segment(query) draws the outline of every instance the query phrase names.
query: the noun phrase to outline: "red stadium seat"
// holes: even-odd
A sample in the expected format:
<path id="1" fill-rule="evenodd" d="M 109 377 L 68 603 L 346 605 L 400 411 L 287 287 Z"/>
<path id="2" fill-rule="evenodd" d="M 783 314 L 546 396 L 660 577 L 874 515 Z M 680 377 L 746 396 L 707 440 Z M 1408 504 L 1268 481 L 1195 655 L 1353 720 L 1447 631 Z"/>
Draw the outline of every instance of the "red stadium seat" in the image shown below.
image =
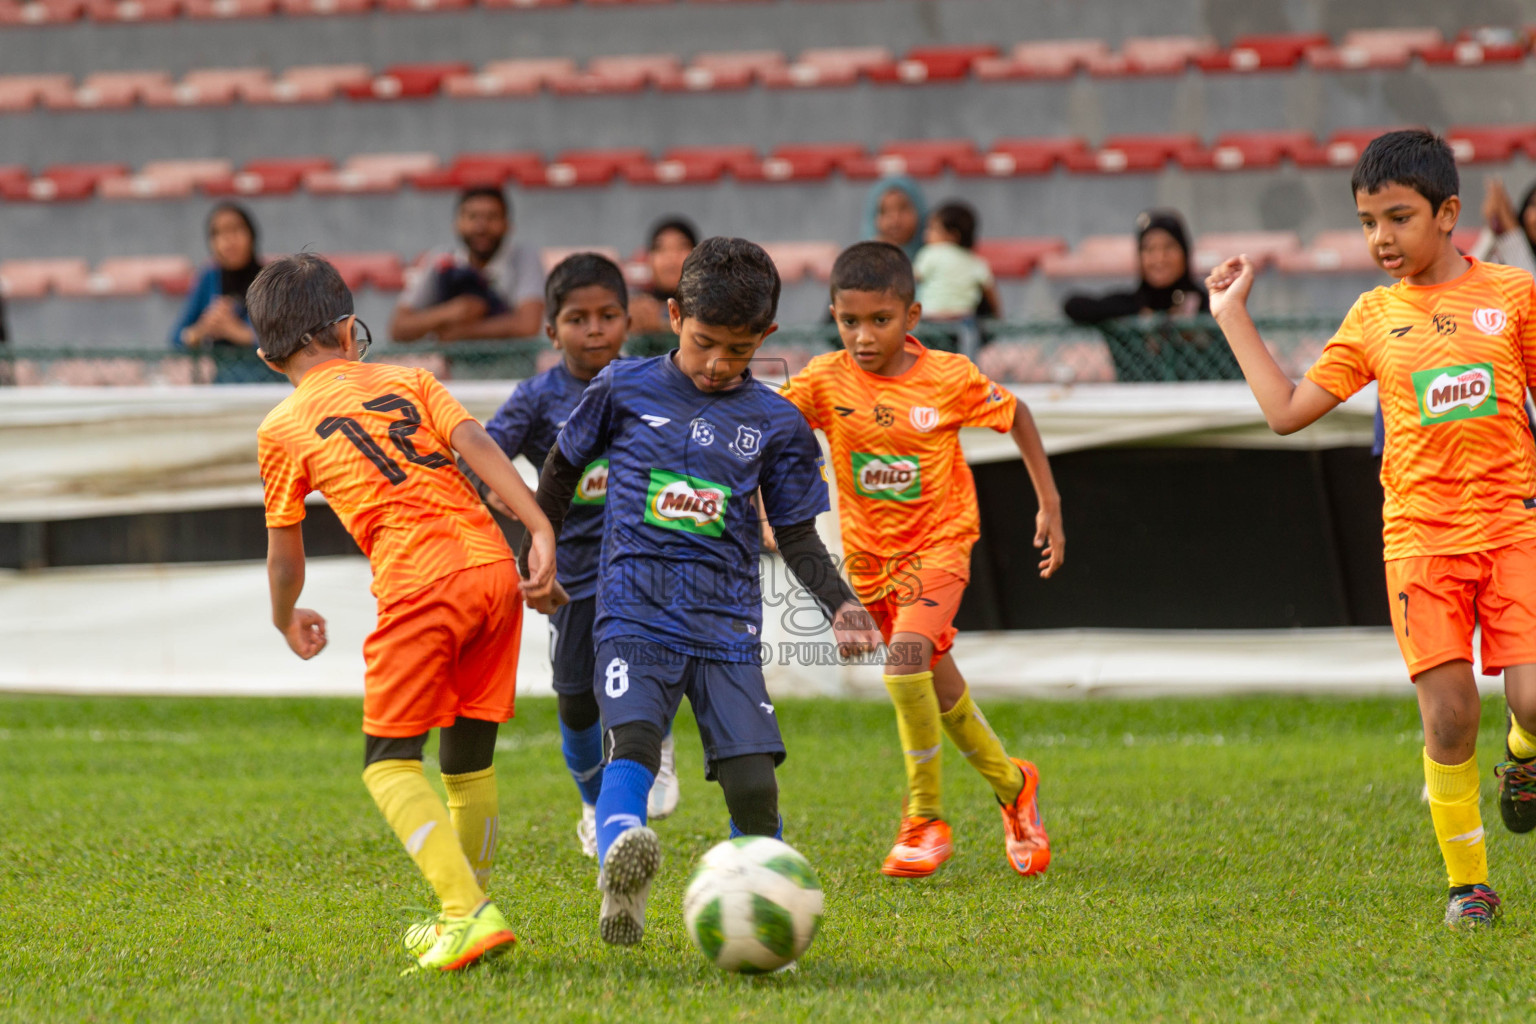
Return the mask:
<path id="1" fill-rule="evenodd" d="M 416 187 L 422 189 L 462 189 L 467 187 L 488 185 L 500 187 L 510 180 L 520 181 L 527 177 L 537 177 L 543 174 L 544 162 L 542 156 L 535 152 L 489 152 L 459 155 L 448 167 L 412 176 L 411 181 Z"/>
<path id="2" fill-rule="evenodd" d="M 123 108 L 145 99 L 152 94 L 162 94 L 172 88 L 172 81 L 168 73 L 153 71 L 134 71 L 130 72 L 99 72 L 88 75 L 72 95 L 66 98 L 44 97 L 45 104 L 51 108 Z"/>
<path id="3" fill-rule="evenodd" d="M 617 250 L 610 246 L 562 246 L 558 247 L 547 247 L 540 250 L 540 261 L 546 275 L 563 260 L 575 254 L 589 252 L 604 256 L 616 263 L 621 263 L 621 258 Z"/>
<path id="4" fill-rule="evenodd" d="M 346 64 L 290 67 L 270 86 L 248 85 L 244 91 L 248 103 L 315 103 L 333 101 L 340 90 L 358 86 L 366 87 L 373 79 L 373 71 L 366 64 Z"/>
<path id="5" fill-rule="evenodd" d="M 1029 277 L 1034 271 L 1043 257 L 1050 254 L 1067 252 L 1068 246 L 1064 239 L 1057 237 L 1041 238 L 983 239 L 976 241 L 975 252 L 988 262 L 995 276 L 1001 279 L 1021 279 Z"/>
<path id="6" fill-rule="evenodd" d="M 53 165 L 46 169 L 32 181 L 29 187 L 29 198 L 41 201 L 83 199 L 93 194 L 101 181 L 108 178 L 122 177 L 130 173 L 126 165 L 118 163 L 90 163 L 86 164 L 63 164 Z"/>
<path id="7" fill-rule="evenodd" d="M 470 65 L 460 62 L 434 62 L 430 63 L 400 64 L 389 66 L 379 75 L 366 82 L 356 82 L 341 86 L 341 91 L 354 100 L 388 100 L 422 98 L 436 94 L 447 77 L 470 73 Z"/>
<path id="8" fill-rule="evenodd" d="M 828 241 L 791 241 L 787 242 L 766 242 L 761 245 L 773 261 L 782 281 L 792 283 L 807 278 L 824 281 L 830 278 L 832 266 L 841 248 L 837 243 Z"/>
<path id="9" fill-rule="evenodd" d="M 183 0 L 185 15 L 190 18 L 201 19 L 259 18 L 271 16 L 277 8 L 277 0 Z"/>
<path id="10" fill-rule="evenodd" d="M 153 106 L 204 105 L 226 105 L 252 92 L 258 93 L 271 87 L 271 74 L 266 68 L 241 68 L 237 69 L 205 69 L 189 71 L 180 82 L 167 88 L 146 93 L 145 104 Z"/>
<path id="11" fill-rule="evenodd" d="M 575 0 L 480 0 L 481 6 L 489 8 L 515 8 L 519 9 L 557 7 L 567 6 Z"/>
<path id="12" fill-rule="evenodd" d="M 130 296 L 145 295 L 156 289 L 168 294 L 177 295 L 185 294 L 190 288 L 195 270 L 186 257 L 173 255 L 118 258 L 105 260 L 86 278 L 69 277 L 57 285 L 58 294 L 74 296 Z"/>
<path id="13" fill-rule="evenodd" d="M 1326 162 L 1324 151 L 1308 131 L 1277 131 L 1228 133 L 1219 137 L 1210 150 L 1182 153 L 1178 158 L 1182 166 L 1191 169 L 1237 170 L 1275 167 L 1286 157 L 1301 166 L 1315 166 Z"/>
<path id="14" fill-rule="evenodd" d="M 172 20 L 181 14 L 181 0 L 87 0 L 86 11 L 92 20 L 100 22 L 135 22 Z"/>
<path id="15" fill-rule="evenodd" d="M 668 150 L 654 163 L 635 163 L 624 167 L 623 172 L 630 181 L 643 184 L 669 184 L 718 181 L 725 174 L 752 180 L 760 177 L 761 159 L 756 149 L 750 146 L 716 146 L 712 147 L 681 147 Z"/>
<path id="16" fill-rule="evenodd" d="M 63 293 L 68 289 L 78 287 L 90 277 L 90 269 L 83 259 L 49 259 L 45 260 L 17 260 L 0 263 L 0 285 L 7 297 L 15 299 L 44 297 L 51 289 Z"/>
<path id="17" fill-rule="evenodd" d="M 1353 167 L 1368 144 L 1377 137 L 1395 129 L 1391 127 L 1346 129 L 1335 132 L 1322 148 L 1324 163 L 1336 167 Z"/>
<path id="18" fill-rule="evenodd" d="M 762 164 L 760 170 L 762 180 L 777 181 L 801 181 L 826 179 L 834 170 L 844 170 L 847 165 L 870 161 L 865 146 L 857 143 L 808 143 L 779 146 Z"/>
<path id="19" fill-rule="evenodd" d="M 567 79 L 577 74 L 576 62 L 568 58 L 539 58 L 488 62 L 478 73 L 449 75 L 443 82 L 443 93 L 456 97 L 532 96 L 556 80 Z"/>
<path id="20" fill-rule="evenodd" d="M 53 106 L 68 106 L 72 101 L 74 90 L 73 80 L 68 74 L 0 75 L 0 111 L 25 111 L 51 100 Z"/>
<path id="21" fill-rule="evenodd" d="M 1090 153 L 1086 140 L 1079 136 L 1026 139 L 998 139 L 984 158 L 984 169 L 987 174 L 1000 177 L 1051 173 L 1058 164 L 1064 166 Z"/>
<path id="22" fill-rule="evenodd" d="M 982 157 L 977 153 L 975 143 L 970 140 L 914 140 L 891 142 L 881 147 L 874 160 L 881 174 L 907 174 L 917 177 L 937 177 L 947 168 L 960 174 L 981 174 L 984 167 Z"/>
<path id="23" fill-rule="evenodd" d="M 325 16 L 343 14 L 361 14 L 373 9 L 375 5 L 375 0 L 278 0 L 279 9 L 287 16 Z"/>
<path id="24" fill-rule="evenodd" d="M 38 25 L 63 24 L 79 20 L 84 11 L 85 0 L 12 0 L 0 5 L 0 25 Z"/>
<path id="25" fill-rule="evenodd" d="M 397 191 L 407 178 L 432 171 L 438 166 L 438 157 L 429 153 L 359 154 L 350 158 L 338 170 L 314 170 L 303 175 L 303 183 L 306 190 L 320 194 L 351 193 L 380 193 Z"/>
<path id="26" fill-rule="evenodd" d="M 627 174 L 636 166 L 650 163 L 650 156 L 646 149 L 636 147 L 607 150 L 567 151 L 543 168 L 537 177 L 522 177 L 522 184 L 561 187 L 605 185 L 621 174 Z"/>
<path id="27" fill-rule="evenodd" d="M 761 77 L 764 84 L 773 87 L 817 87 L 851 85 L 862 75 L 869 75 L 894 66 L 895 60 L 890 50 L 884 47 L 870 46 L 864 47 L 816 48 L 802 51 L 795 62 L 780 69 L 762 72 Z"/>
<path id="28" fill-rule="evenodd" d="M 404 285 L 404 269 L 400 255 L 392 252 L 365 252 L 361 253 L 329 253 L 324 256 L 337 270 L 349 288 L 355 291 L 363 287 L 371 287 L 379 291 L 394 292 L 400 291 Z"/>
<path id="29" fill-rule="evenodd" d="M 1279 270 L 1289 273 L 1323 273 L 1375 271 L 1379 269 L 1371 255 L 1361 231 L 1357 229 L 1319 232 L 1305 250 L 1282 254 L 1276 260 Z"/>
<path id="30" fill-rule="evenodd" d="M 1119 55 L 1126 74 L 1147 75 L 1181 74 L 1187 71 L 1192 63 L 1203 57 L 1218 53 L 1220 48 L 1215 40 L 1207 37 L 1171 36 L 1128 38 L 1122 44 Z"/>
<path id="31" fill-rule="evenodd" d="M 1057 252 L 1044 255 L 1040 262 L 1040 268 L 1049 278 L 1108 277 L 1133 277 L 1137 274 L 1138 258 L 1136 238 L 1129 234 L 1085 236 L 1073 251 L 1068 253 Z"/>
<path id="32" fill-rule="evenodd" d="M 1444 134 L 1458 160 L 1465 163 L 1502 162 L 1510 160 L 1519 151 L 1530 153 L 1536 145 L 1536 125 L 1482 125 L 1453 127 Z"/>
<path id="33" fill-rule="evenodd" d="M 194 188 L 207 181 L 227 180 L 232 174 L 232 164 L 229 160 L 209 159 L 210 160 L 160 161 L 146 163 L 137 174 L 103 178 L 98 185 L 97 194 L 104 199 L 128 199 L 184 197 L 190 195 Z"/>
<path id="34" fill-rule="evenodd" d="M 584 72 L 552 79 L 550 86 L 555 92 L 563 94 L 605 94 L 637 92 L 651 85 L 681 86 L 683 69 L 678 58 L 671 54 L 595 57 L 589 61 Z"/>
<path id="35" fill-rule="evenodd" d="M 473 6 L 473 0 L 382 0 L 381 5 L 383 9 L 396 12 L 427 12 L 461 10 Z"/>
<path id="36" fill-rule="evenodd" d="M 1313 68 L 1328 70 L 1345 70 L 1375 68 L 1405 68 L 1413 57 L 1431 49 L 1443 46 L 1445 41 L 1441 32 L 1436 28 L 1398 29 L 1357 30 L 1347 33 L 1338 46 L 1322 45 L 1306 50 L 1306 59 Z"/>
<path id="37" fill-rule="evenodd" d="M 1124 173 L 1129 172 L 1152 172 L 1161 170 L 1172 160 L 1184 161 L 1198 158 L 1206 150 L 1202 141 L 1197 135 L 1185 133 L 1168 134 L 1122 135 L 1106 137 L 1096 152 L 1085 152 L 1070 154 L 1064 159 L 1067 167 L 1076 172 Z"/>
<path id="38" fill-rule="evenodd" d="M 1508 31 L 1484 29 L 1464 31 L 1455 41 L 1424 49 L 1421 54 L 1427 64 L 1474 66 L 1496 63 L 1517 63 L 1523 61 L 1531 50 L 1524 36 Z"/>
<path id="39" fill-rule="evenodd" d="M 736 52 L 710 52 L 697 54 L 683 71 L 680 83 L 663 87 L 696 91 L 708 91 L 746 88 L 754 82 L 762 82 L 772 75 L 783 75 L 787 73 L 787 60 L 784 54 L 774 49 Z"/>
<path id="40" fill-rule="evenodd" d="M 996 57 L 998 52 L 996 46 L 982 44 L 918 47 L 910 50 L 905 57 L 893 64 L 879 66 L 870 70 L 869 77 L 877 82 L 915 84 L 933 81 L 953 81 L 968 77 L 977 59 Z"/>
<path id="41" fill-rule="evenodd" d="M 983 80 L 1000 80 L 1042 78 L 1046 79 L 1070 77 L 1082 69 L 1109 68 L 1116 66 L 1116 59 L 1105 42 L 1097 39 L 1070 39 L 1018 43 L 1007 56 L 977 58 L 972 65 L 977 77 Z"/>
<path id="42" fill-rule="evenodd" d="M 283 195 L 295 192 L 308 172 L 331 170 L 334 161 L 324 157 L 298 157 L 251 161 L 240 171 L 225 178 L 209 178 L 201 183 L 202 190 L 209 195 Z"/>
<path id="43" fill-rule="evenodd" d="M 1201 234 L 1196 240 L 1194 247 L 1194 265 L 1203 273 L 1225 260 L 1240 254 L 1248 254 L 1261 269 L 1273 265 L 1283 256 L 1288 256 L 1302 251 L 1298 235 L 1289 231 L 1245 231 Z"/>
<path id="44" fill-rule="evenodd" d="M 1331 40 L 1327 35 L 1319 33 L 1283 33 L 1270 35 L 1250 35 L 1238 37 L 1229 50 L 1212 52 L 1195 58 L 1196 65 L 1207 72 L 1246 72 L 1289 69 L 1295 66 L 1309 49 L 1330 46 Z"/>

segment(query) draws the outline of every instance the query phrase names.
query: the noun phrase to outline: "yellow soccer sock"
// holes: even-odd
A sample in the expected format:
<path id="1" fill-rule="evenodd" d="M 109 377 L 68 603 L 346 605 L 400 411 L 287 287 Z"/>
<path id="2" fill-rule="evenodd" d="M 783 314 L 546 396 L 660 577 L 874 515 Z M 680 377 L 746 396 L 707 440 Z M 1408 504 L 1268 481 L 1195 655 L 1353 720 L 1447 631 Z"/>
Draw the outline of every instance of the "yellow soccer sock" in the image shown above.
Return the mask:
<path id="1" fill-rule="evenodd" d="M 487 887 L 494 861 L 499 831 L 499 803 L 494 766 L 480 771 L 441 776 L 447 792 L 447 807 L 462 849 L 472 868 L 478 885 L 482 889 Z"/>
<path id="2" fill-rule="evenodd" d="M 1511 725 L 1507 738 L 1509 752 L 1517 759 L 1524 761 L 1536 758 L 1536 735 L 1526 731 L 1516 719 L 1511 715 L 1510 721 Z"/>
<path id="3" fill-rule="evenodd" d="M 363 773 L 364 782 L 382 813 L 438 896 L 445 914 L 450 917 L 469 917 L 485 897 L 461 848 L 447 809 L 424 777 L 420 761 L 411 759 L 387 759 L 370 764 Z"/>
<path id="4" fill-rule="evenodd" d="M 1453 887 L 1487 883 L 1488 878 L 1486 849 L 1479 807 L 1480 783 L 1476 755 L 1460 765 L 1452 766 L 1441 765 L 1430 758 L 1426 749 L 1423 757 L 1431 814 L 1438 843 L 1447 867 L 1449 884 Z"/>
<path id="5" fill-rule="evenodd" d="M 942 815 L 941 792 L 942 738 L 937 697 L 934 691 L 932 671 L 905 675 L 884 675 L 884 682 L 895 707 L 899 734 L 902 743 L 907 774 L 909 794 L 906 815 L 938 819 Z"/>
<path id="6" fill-rule="evenodd" d="M 1000 742 L 981 711 L 974 703 L 967 687 L 960 698 L 949 711 L 943 712 L 941 718 L 943 730 L 973 767 L 986 779 L 1001 802 L 1011 804 L 1017 797 L 1024 783 L 1022 771 L 1009 759 Z"/>

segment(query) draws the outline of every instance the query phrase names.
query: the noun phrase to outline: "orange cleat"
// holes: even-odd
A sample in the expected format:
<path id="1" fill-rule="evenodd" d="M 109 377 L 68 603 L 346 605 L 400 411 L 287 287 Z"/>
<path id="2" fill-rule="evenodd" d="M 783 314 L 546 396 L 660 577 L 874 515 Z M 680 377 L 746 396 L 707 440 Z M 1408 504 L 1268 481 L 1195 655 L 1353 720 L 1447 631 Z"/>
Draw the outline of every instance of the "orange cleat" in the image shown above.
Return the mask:
<path id="1" fill-rule="evenodd" d="M 903 818 L 895 845 L 881 867 L 881 874 L 893 877 L 927 877 L 952 855 L 951 828 L 941 819 L 908 816 Z"/>
<path id="2" fill-rule="evenodd" d="M 1026 876 L 1041 874 L 1048 868 L 1051 857 L 1049 839 L 1042 825 L 1036 799 L 1039 785 L 1039 772 L 1031 762 L 1016 758 L 1012 761 L 1020 768 L 1025 782 L 1012 804 L 1002 805 L 1000 809 L 1005 828 L 1005 847 L 1009 863 L 1020 874 Z"/>

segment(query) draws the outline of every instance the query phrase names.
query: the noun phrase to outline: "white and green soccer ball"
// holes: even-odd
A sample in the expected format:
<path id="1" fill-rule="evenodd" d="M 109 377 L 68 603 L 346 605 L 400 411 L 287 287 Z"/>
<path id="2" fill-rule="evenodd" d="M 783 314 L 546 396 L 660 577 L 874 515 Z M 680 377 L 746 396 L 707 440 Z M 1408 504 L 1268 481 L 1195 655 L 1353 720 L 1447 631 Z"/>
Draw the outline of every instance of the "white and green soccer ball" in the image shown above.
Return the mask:
<path id="1" fill-rule="evenodd" d="M 683 903 L 686 928 L 693 942 L 712 963 L 726 971 L 754 974 L 777 970 L 799 958 L 809 947 L 822 919 L 824 896 L 817 875 L 807 860 L 787 844 L 767 836 L 744 836 L 720 843 L 703 856 L 689 881 Z"/>

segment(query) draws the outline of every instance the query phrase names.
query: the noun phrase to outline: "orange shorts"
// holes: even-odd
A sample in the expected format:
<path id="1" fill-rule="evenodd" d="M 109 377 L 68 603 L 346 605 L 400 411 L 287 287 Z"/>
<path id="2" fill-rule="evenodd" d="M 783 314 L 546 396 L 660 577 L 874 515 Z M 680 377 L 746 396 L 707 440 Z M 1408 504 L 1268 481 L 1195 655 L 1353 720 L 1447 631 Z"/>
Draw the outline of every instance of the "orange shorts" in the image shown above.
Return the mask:
<path id="1" fill-rule="evenodd" d="M 458 716 L 502 723 L 512 717 L 522 618 L 521 596 L 514 561 L 507 559 L 454 572 L 411 595 L 380 609 L 377 626 L 364 643 L 365 664 L 364 732 L 374 737 L 407 737 L 452 724 Z"/>
<path id="2" fill-rule="evenodd" d="M 1393 628 L 1411 677 L 1450 660 L 1472 660 L 1473 627 L 1481 626 L 1483 674 L 1494 675 L 1509 666 L 1536 662 L 1536 540 L 1527 540 L 1492 550 L 1447 556 L 1415 556 L 1385 562 Z"/>
<path id="3" fill-rule="evenodd" d="M 906 569 L 905 576 L 915 577 L 916 583 L 892 590 L 880 597 L 862 601 L 888 644 L 895 633 L 916 633 L 933 642 L 934 651 L 930 668 L 934 665 L 952 648 L 957 632 L 952 623 L 961 603 L 967 580 L 951 572 L 940 570 Z"/>

